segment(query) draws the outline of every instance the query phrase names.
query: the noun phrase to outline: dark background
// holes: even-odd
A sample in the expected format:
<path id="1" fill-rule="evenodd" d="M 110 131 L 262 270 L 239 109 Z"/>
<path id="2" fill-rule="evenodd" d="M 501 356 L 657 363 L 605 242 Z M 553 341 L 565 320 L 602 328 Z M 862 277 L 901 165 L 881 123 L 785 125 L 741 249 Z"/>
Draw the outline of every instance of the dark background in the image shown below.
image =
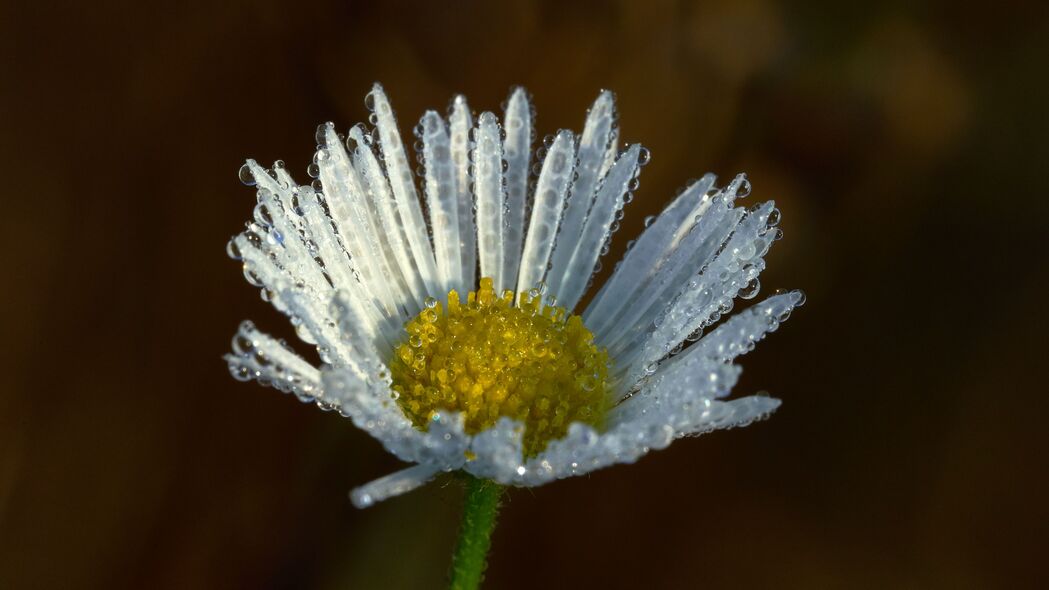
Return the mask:
<path id="1" fill-rule="evenodd" d="M 441 588 L 457 525 L 460 484 L 449 478 L 367 510 L 352 509 L 345 492 L 400 465 L 348 422 L 271 390 L 232 381 L 221 358 L 241 318 L 288 337 L 292 330 L 245 282 L 223 246 L 250 216 L 255 197 L 235 177 L 243 158 L 284 159 L 301 179 L 311 158 L 315 125 L 331 119 L 343 130 L 366 117 L 363 96 L 376 79 L 385 83 L 405 133 L 421 113 L 464 91 L 476 111 L 497 109 L 515 83 L 534 94 L 540 135 L 581 126 L 586 108 L 602 87 L 618 93 L 623 140 L 646 144 L 654 155 L 605 267 L 685 180 L 712 170 L 723 179 L 747 170 L 755 188 L 749 202 L 776 199 L 786 236 L 769 255 L 763 289 L 804 287 L 810 302 L 745 361 L 740 395 L 766 389 L 786 402 L 768 422 L 679 442 L 640 461 L 535 489 L 511 491 L 495 539 L 487 587 L 722 588 L 1011 588 L 1035 585 L 1044 575 L 1047 540 L 1045 341 L 1047 207 L 1049 15 L 1043 3 L 888 2 L 779 4 L 768 0 L 695 4 L 655 1 L 603 4 L 547 2 L 306 3 L 30 3 L 0 2 L 0 163 L 2 169 L 3 334 L 0 381 L 0 588 Z"/>

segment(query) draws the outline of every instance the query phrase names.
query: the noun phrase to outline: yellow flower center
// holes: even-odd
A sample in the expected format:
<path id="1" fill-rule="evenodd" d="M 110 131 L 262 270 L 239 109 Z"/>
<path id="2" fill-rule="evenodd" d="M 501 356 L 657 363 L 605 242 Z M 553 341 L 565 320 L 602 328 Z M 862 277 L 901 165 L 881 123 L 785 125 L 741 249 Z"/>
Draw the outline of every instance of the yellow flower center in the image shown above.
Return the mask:
<path id="1" fill-rule="evenodd" d="M 541 295 L 535 290 L 519 294 L 516 307 L 514 292 L 506 291 L 498 298 L 491 278 L 481 278 L 479 291 L 469 293 L 465 306 L 455 290 L 449 291 L 447 312 L 439 302 L 428 301 L 426 308 L 406 324 L 407 339 L 396 347 L 390 370 L 397 402 L 416 427 L 424 428 L 439 410 L 463 412 L 466 432 L 473 435 L 494 425 L 503 415 L 524 423 L 523 444 L 524 456 L 535 456 L 551 441 L 564 437 L 571 422 L 583 422 L 599 428 L 611 403 L 608 385 L 609 363 L 607 351 L 594 345 L 593 336 L 578 316 L 569 314 L 565 309 L 541 304 Z"/>

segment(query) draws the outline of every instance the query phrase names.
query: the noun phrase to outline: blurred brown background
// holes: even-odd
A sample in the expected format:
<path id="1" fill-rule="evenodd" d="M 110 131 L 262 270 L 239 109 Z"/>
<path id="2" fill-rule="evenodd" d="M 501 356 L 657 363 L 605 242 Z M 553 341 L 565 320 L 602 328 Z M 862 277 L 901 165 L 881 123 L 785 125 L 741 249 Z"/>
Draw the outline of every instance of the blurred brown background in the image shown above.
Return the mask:
<path id="1" fill-rule="evenodd" d="M 475 110 L 497 110 L 514 83 L 534 93 L 540 135 L 581 126 L 585 109 L 601 87 L 617 91 L 624 140 L 648 145 L 654 155 L 605 267 L 685 180 L 713 170 L 723 179 L 747 170 L 755 188 L 750 201 L 776 199 L 787 237 L 771 251 L 763 289 L 803 287 L 810 303 L 747 359 L 739 393 L 767 390 L 786 401 L 773 420 L 678 443 L 639 462 L 511 495 L 494 541 L 488 588 L 1013 588 L 1045 584 L 1046 524 L 1046 265 L 1049 14 L 1044 3 L 777 3 L 771 0 L 677 2 L 306 3 L 36 3 L 0 2 L 0 159 L 4 181 L 0 231 L 4 284 L 0 422 L 0 588 L 440 588 L 457 525 L 460 486 L 450 478 L 361 512 L 350 507 L 345 492 L 400 465 L 347 421 L 256 385 L 233 382 L 220 358 L 241 318 L 288 337 L 291 327 L 248 286 L 223 246 L 250 216 L 255 196 L 235 178 L 243 158 L 284 159 L 300 178 L 310 160 L 315 125 L 331 119 L 343 130 L 366 116 L 362 98 L 374 80 L 386 84 L 405 133 L 421 113 L 464 91 Z"/>

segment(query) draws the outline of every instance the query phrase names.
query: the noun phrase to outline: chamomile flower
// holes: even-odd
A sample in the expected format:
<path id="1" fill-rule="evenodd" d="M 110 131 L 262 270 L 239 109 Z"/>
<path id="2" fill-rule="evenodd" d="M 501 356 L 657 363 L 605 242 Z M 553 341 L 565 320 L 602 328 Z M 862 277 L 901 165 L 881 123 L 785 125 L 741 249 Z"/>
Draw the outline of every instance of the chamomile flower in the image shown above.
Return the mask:
<path id="1" fill-rule="evenodd" d="M 348 417 L 411 467 L 356 488 L 350 496 L 359 508 L 418 487 L 439 473 L 458 470 L 505 485 L 532 486 L 634 460 L 679 438 L 750 423 L 771 413 L 781 402 L 763 395 L 726 400 L 741 371 L 733 361 L 778 326 L 805 299 L 800 291 L 779 293 L 722 322 L 736 298 L 754 298 L 765 253 L 780 235 L 774 203 L 736 207 L 751 187 L 743 174 L 718 189 L 711 174 L 689 184 L 642 232 L 586 307 L 577 309 L 635 191 L 649 151 L 635 144 L 620 150 L 612 93 L 602 92 L 589 111 L 581 134 L 560 130 L 533 153 L 534 113 L 524 89 L 513 90 L 501 121 L 489 111 L 474 118 L 463 96 L 455 97 L 446 117 L 428 110 L 414 129 L 419 170 L 414 174 L 387 95 L 378 84 L 366 97 L 372 127 L 357 124 L 344 138 L 331 123 L 319 127 L 310 183 L 299 186 L 280 162 L 268 171 L 249 159 L 240 172 L 242 181 L 258 190 L 253 222 L 227 246 L 231 257 L 241 261 L 246 279 L 292 322 L 300 338 L 317 349 L 322 365 L 316 366 L 246 321 L 236 334 L 228 361 L 233 377 L 267 384 Z"/>

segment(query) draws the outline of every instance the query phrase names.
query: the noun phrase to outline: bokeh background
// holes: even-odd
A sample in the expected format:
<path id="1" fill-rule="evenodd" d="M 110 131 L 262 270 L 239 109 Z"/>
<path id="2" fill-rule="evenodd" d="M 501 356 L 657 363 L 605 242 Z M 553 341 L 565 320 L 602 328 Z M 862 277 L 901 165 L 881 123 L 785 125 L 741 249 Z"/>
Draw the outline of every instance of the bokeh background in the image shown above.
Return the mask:
<path id="1" fill-rule="evenodd" d="M 527 85 L 537 105 L 539 135 L 582 126 L 584 111 L 602 87 L 617 92 L 624 141 L 645 143 L 653 155 L 608 262 L 686 180 L 711 170 L 724 179 L 747 170 L 757 200 L 776 199 L 786 236 L 769 255 L 763 290 L 803 287 L 810 302 L 747 359 L 739 394 L 766 390 L 786 401 L 769 422 L 683 441 L 630 465 L 509 495 L 494 541 L 488 588 L 1017 588 L 1044 585 L 1047 536 L 1046 265 L 1049 13 L 1044 3 L 897 2 L 788 4 L 762 0 L 712 2 L 275 3 L 9 2 L 0 3 L 0 164 L 3 176 L 0 248 L 3 258 L 0 425 L 0 584 L 1 588 L 441 588 L 457 524 L 461 487 L 452 477 L 362 512 L 350 507 L 347 490 L 401 466 L 347 421 L 270 390 L 232 381 L 221 358 L 241 318 L 290 338 L 284 319 L 260 300 L 223 248 L 250 215 L 255 197 L 235 177 L 243 158 L 282 159 L 304 178 L 316 124 L 332 119 L 342 130 L 367 117 L 362 97 L 376 79 L 386 84 L 405 133 L 420 114 L 464 91 L 475 110 L 497 110 L 514 83 Z"/>

